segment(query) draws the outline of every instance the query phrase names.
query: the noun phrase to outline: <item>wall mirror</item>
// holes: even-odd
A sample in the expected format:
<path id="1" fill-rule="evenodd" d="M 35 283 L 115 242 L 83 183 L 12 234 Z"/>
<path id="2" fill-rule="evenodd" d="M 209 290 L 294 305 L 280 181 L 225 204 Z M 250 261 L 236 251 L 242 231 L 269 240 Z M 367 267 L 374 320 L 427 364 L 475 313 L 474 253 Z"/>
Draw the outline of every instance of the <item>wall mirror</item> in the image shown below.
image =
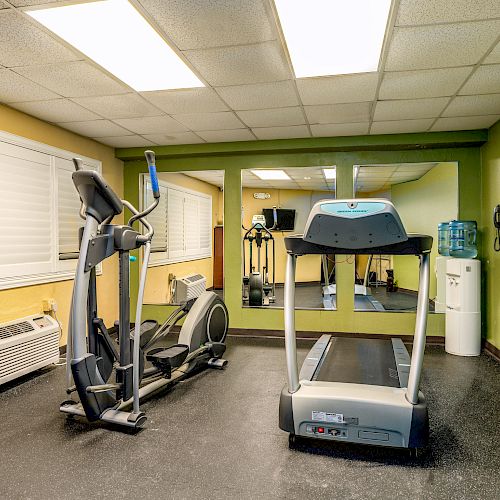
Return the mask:
<path id="1" fill-rule="evenodd" d="M 153 225 L 155 233 L 152 242 L 152 249 L 145 290 L 144 303 L 177 305 L 184 302 L 201 289 L 212 289 L 223 297 L 223 200 L 224 170 L 212 170 L 210 171 L 192 171 L 158 174 L 161 195 L 159 205 L 148 217 L 149 222 Z M 152 196 L 149 184 L 149 176 L 143 175 L 141 179 L 141 199 L 144 207 L 149 204 Z"/>
<path id="2" fill-rule="evenodd" d="M 407 233 L 416 233 L 432 235 L 434 241 L 431 255 L 430 296 L 429 312 L 444 312 L 444 308 L 435 306 L 439 303 L 438 290 L 436 268 L 438 224 L 458 218 L 458 164 L 454 162 L 409 163 L 378 165 L 354 165 L 354 190 L 356 198 L 385 198 L 393 203 L 399 214 Z M 355 311 L 389 311 L 414 312 L 417 306 L 418 276 L 419 271 L 418 258 L 413 256 L 365 255 L 355 257 Z"/>
<path id="3" fill-rule="evenodd" d="M 276 170 L 264 169 L 242 170 L 242 222 L 241 235 L 242 267 L 242 303 L 244 307 L 283 308 L 283 287 L 285 275 L 286 257 L 284 238 L 289 234 L 302 233 L 310 211 L 314 203 L 322 199 L 335 198 L 336 167 L 297 167 Z M 296 308 L 305 309 L 323 309 L 322 287 L 330 274 L 330 279 L 334 279 L 334 259 L 315 255 L 301 256 L 297 261 L 296 278 Z M 336 308 L 334 304 L 328 308 Z"/>

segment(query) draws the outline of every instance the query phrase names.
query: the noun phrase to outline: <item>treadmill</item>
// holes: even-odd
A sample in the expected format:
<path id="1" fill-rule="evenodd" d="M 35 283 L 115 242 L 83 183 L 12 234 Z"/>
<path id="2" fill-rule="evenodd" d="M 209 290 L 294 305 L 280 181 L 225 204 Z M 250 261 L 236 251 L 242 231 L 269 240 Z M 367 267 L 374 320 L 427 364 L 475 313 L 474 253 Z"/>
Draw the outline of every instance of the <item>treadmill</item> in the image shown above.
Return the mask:
<path id="1" fill-rule="evenodd" d="M 419 388 L 425 345 L 428 306 L 430 254 L 432 246 L 432 236 L 407 234 L 393 203 L 383 199 L 351 199 L 347 200 L 323 200 L 316 203 L 310 213 L 303 235 L 293 235 L 285 238 L 287 257 L 284 297 L 285 341 L 288 378 L 280 397 L 279 416 L 279 427 L 290 434 L 290 446 L 294 445 L 297 436 L 392 447 L 416 449 L 426 446 L 428 438 L 428 415 L 426 402 Z M 420 258 L 419 285 L 415 332 L 411 359 L 400 338 L 374 339 L 337 337 L 322 335 L 309 352 L 299 373 L 297 361 L 295 322 L 295 271 L 297 257 L 311 254 L 334 254 L 341 255 L 364 254 L 413 255 Z"/>

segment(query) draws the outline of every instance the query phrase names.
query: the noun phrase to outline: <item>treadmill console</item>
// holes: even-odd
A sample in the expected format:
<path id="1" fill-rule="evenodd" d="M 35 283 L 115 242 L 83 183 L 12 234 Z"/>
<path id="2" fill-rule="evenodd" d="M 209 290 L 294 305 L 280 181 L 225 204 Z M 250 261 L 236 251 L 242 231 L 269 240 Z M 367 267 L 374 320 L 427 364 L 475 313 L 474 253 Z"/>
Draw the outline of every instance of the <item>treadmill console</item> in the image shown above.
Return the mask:
<path id="1" fill-rule="evenodd" d="M 371 248 L 389 245 L 406 241 L 408 237 L 400 218 L 394 206 L 390 201 L 383 199 L 348 199 L 346 200 L 322 200 L 316 203 L 310 213 L 306 224 L 303 239 L 314 244 L 340 248 L 355 249 Z"/>

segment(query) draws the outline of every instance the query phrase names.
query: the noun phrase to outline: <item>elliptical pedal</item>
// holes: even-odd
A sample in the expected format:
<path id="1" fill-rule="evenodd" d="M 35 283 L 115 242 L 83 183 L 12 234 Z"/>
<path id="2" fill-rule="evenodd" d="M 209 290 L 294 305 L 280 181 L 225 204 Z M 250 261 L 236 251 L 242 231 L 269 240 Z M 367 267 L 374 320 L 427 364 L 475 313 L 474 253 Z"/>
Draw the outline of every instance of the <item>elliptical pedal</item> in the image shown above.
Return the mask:
<path id="1" fill-rule="evenodd" d="M 189 354 L 189 349 L 188 345 L 178 344 L 168 348 L 159 348 L 153 349 L 146 354 L 146 359 L 150 362 L 163 373 L 165 374 L 166 378 L 171 378 L 172 370 L 181 366 Z"/>

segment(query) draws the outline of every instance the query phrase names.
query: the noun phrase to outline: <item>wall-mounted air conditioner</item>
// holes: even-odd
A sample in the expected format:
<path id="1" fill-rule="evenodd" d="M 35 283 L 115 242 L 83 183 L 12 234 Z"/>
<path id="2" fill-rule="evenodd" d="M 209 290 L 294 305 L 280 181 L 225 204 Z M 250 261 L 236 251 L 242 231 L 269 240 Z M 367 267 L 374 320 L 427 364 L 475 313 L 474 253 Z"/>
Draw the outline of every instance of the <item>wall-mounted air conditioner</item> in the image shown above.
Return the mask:
<path id="1" fill-rule="evenodd" d="M 35 315 L 0 324 L 0 385 L 28 373 L 59 361 L 59 327 L 57 323 L 52 317 L 45 315 Z"/>
<path id="2" fill-rule="evenodd" d="M 192 299 L 199 297 L 206 289 L 206 277 L 200 274 L 192 274 L 181 278 L 177 278 L 175 283 L 174 304 L 182 304 Z"/>

